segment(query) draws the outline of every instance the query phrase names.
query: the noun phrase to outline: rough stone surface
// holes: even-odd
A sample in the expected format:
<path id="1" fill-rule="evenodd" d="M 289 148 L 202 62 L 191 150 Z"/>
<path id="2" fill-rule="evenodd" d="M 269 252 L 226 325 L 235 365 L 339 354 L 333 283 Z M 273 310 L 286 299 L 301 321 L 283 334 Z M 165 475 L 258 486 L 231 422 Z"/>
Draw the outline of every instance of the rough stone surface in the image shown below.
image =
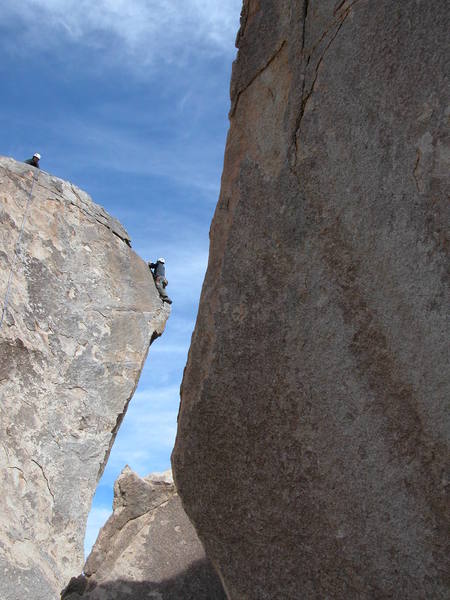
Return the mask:
<path id="1" fill-rule="evenodd" d="M 238 40 L 239 53 L 233 69 L 231 123 L 227 144 L 221 194 L 211 229 L 210 259 L 183 384 L 178 434 L 173 459 L 175 483 L 187 511 L 232 600 L 448 598 L 448 500 L 446 496 L 449 428 L 448 226 L 449 222 L 448 70 L 449 10 L 441 1 L 246 0 Z"/>
<path id="2" fill-rule="evenodd" d="M 0 599 L 5 600 L 49 600 L 56 599 L 73 574 L 80 571 L 83 563 L 83 537 L 91 500 L 117 431 L 135 388 L 152 338 L 162 333 L 170 310 L 160 300 L 147 266 L 124 242 L 129 238 L 122 226 L 75 186 L 21 163 L 2 157 L 0 161 L 0 296 L 3 311 L 9 281 L 9 294 L 0 333 L 0 465 L 2 491 L 0 506 Z M 23 234 L 18 244 L 23 223 Z"/>
<path id="3" fill-rule="evenodd" d="M 73 579 L 63 595 L 63 600 L 76 600 L 80 598 L 87 600 L 140 600 L 144 598 L 154 598 L 160 600 L 225 600 L 225 595 L 218 576 L 205 556 L 204 550 L 194 530 L 183 509 L 172 480 L 171 472 L 150 475 L 142 479 L 126 467 L 115 483 L 113 513 L 102 529 L 84 568 L 84 575 Z"/>

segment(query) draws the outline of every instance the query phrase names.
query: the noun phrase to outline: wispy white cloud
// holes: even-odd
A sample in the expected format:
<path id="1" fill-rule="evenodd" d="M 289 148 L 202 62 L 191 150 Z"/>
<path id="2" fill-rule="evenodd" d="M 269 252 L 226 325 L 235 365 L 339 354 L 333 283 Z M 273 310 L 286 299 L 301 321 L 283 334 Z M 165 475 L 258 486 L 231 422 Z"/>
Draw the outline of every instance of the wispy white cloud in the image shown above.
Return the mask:
<path id="1" fill-rule="evenodd" d="M 91 508 L 87 523 L 84 547 L 86 558 L 90 552 L 93 545 L 96 540 L 99 530 L 105 523 L 112 511 L 111 509 L 104 506 L 99 506 Z"/>
<path id="2" fill-rule="evenodd" d="M 61 39 L 101 48 L 105 42 L 104 36 L 113 36 L 115 42 L 107 46 L 108 53 L 128 56 L 145 63 L 151 63 L 161 59 L 169 63 L 180 62 L 193 46 L 199 49 L 228 54 L 232 51 L 230 41 L 236 33 L 242 0 L 108 0 L 29 0 L 3 0 L 0 23 L 6 23 L 19 18 L 22 25 L 23 39 L 27 44 L 41 47 L 56 43 Z"/>
<path id="3" fill-rule="evenodd" d="M 111 487 L 123 468 L 128 465 L 142 477 L 147 475 L 151 472 L 167 470 L 170 466 L 167 458 L 170 454 L 174 443 L 176 432 L 176 419 L 178 407 L 179 390 L 178 386 L 171 385 L 159 386 L 156 380 L 153 386 L 137 392 L 133 398 L 125 420 L 119 432 L 102 479 L 99 488 Z M 110 501 L 105 499 L 101 493 L 100 497 L 95 500 L 88 518 L 84 544 L 86 558 L 97 538 L 99 530 L 109 517 L 112 511 Z"/>
<path id="4" fill-rule="evenodd" d="M 167 460 L 174 443 L 176 432 L 176 418 L 178 410 L 179 396 L 179 385 L 164 385 L 158 380 L 158 376 L 154 373 L 152 386 L 136 393 L 129 407 L 126 418 L 120 430 L 112 450 L 102 483 L 112 483 L 126 464 L 143 477 L 149 473 L 149 465 L 154 465 L 151 470 L 164 470 L 168 468 Z M 160 462 L 160 456 L 164 456 L 164 463 Z"/>
<path id="5" fill-rule="evenodd" d="M 169 355 L 173 355 L 180 354 L 187 355 L 188 345 L 178 345 L 172 344 L 170 345 L 161 345 L 152 349 L 152 356 L 159 354 Z"/>
<path id="6" fill-rule="evenodd" d="M 99 487 L 103 493 L 106 487 L 111 487 L 123 468 L 128 465 L 141 476 L 146 476 L 151 472 L 167 470 L 170 466 L 167 458 L 170 454 L 174 443 L 176 432 L 176 419 L 178 407 L 179 389 L 177 385 L 158 385 L 159 381 L 154 381 L 152 386 L 136 392 L 129 407 L 126 418 L 119 432 Z M 86 558 L 90 552 L 92 547 L 96 540 L 99 530 L 104 524 L 112 512 L 110 500 L 106 500 L 101 493 L 94 501 L 87 523 L 84 546 Z"/>
<path id="7" fill-rule="evenodd" d="M 101 117 L 88 115 L 76 116 L 67 113 L 63 115 L 52 115 L 46 124 L 48 133 L 62 140 L 65 144 L 73 143 L 72 158 L 81 172 L 91 168 L 106 169 L 129 176 L 157 176 L 196 190 L 215 204 L 219 193 L 220 181 L 217 165 L 222 159 L 225 139 L 223 135 L 202 140 L 203 131 L 198 131 L 188 120 L 183 130 L 178 121 L 166 126 L 165 136 L 142 133 L 155 125 L 146 115 L 139 115 L 141 119 L 140 130 L 133 121 L 134 115 L 127 113 L 123 127 L 118 126 L 120 119 L 117 115 L 106 122 L 104 113 Z M 21 115 L 10 114 L 10 118 L 20 123 Z M 204 146 L 208 147 L 209 161 L 205 160 Z M 65 157 L 58 159 L 64 164 Z"/>

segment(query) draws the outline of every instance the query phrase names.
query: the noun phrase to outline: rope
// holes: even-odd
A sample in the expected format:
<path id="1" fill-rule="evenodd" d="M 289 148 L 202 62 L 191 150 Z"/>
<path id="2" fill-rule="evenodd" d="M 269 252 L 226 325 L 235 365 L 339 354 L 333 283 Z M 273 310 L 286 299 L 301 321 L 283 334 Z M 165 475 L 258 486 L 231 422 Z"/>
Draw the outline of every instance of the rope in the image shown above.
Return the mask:
<path id="1" fill-rule="evenodd" d="M 9 275 L 8 280 L 5 296 L 3 303 L 3 307 L 0 319 L 0 329 L 1 329 L 8 304 L 9 300 L 9 296 L 12 278 L 19 251 L 25 224 L 29 208 L 31 203 L 33 190 L 35 184 L 38 180 L 40 171 L 36 168 L 36 173 L 33 179 L 30 191 L 28 197 L 23 217 L 18 239 L 14 251 L 14 256 Z"/>

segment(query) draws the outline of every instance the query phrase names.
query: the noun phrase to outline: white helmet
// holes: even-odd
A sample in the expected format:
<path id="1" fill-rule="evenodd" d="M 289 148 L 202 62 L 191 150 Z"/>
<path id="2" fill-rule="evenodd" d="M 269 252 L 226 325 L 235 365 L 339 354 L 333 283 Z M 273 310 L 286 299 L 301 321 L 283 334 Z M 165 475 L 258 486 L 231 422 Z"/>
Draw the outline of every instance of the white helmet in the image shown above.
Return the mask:
<path id="1" fill-rule="evenodd" d="M 165 264 L 163 263 L 165 263 L 165 259 L 163 258 L 158 258 L 157 262 Z"/>
<path id="2" fill-rule="evenodd" d="M 36 153 L 32 156 L 38 159 L 39 160 L 41 159 L 41 155 L 38 153 Z"/>

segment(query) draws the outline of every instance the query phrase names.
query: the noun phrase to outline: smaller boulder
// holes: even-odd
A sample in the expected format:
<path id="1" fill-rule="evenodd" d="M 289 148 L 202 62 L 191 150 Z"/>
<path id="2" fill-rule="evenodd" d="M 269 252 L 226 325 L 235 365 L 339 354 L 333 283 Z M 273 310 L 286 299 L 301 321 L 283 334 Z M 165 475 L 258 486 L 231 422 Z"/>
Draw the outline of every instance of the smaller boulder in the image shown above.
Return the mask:
<path id="1" fill-rule="evenodd" d="M 114 485 L 113 512 L 101 531 L 85 566 L 83 575 L 72 579 L 69 585 L 62 593 L 62 600 L 99 600 L 106 597 L 111 600 L 140 599 L 155 591 L 161 600 L 226 600 L 221 583 L 181 505 L 170 471 L 141 478 L 126 466 Z"/>

